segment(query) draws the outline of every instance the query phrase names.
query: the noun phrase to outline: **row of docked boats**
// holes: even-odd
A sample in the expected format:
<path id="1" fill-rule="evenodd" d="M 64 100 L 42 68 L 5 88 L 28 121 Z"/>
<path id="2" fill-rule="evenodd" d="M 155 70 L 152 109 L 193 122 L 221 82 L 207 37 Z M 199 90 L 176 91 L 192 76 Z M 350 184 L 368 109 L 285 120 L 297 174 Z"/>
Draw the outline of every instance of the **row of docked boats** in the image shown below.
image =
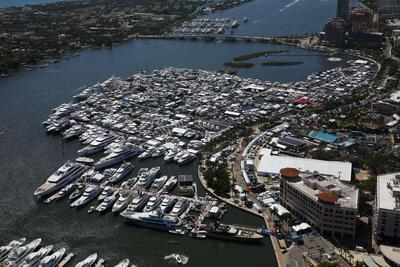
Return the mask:
<path id="1" fill-rule="evenodd" d="M 158 158 L 164 155 L 163 159 L 165 163 L 175 162 L 179 164 L 180 165 L 184 165 L 189 163 L 193 161 L 197 158 L 196 155 L 186 150 L 172 149 L 168 149 L 162 146 L 161 147 L 155 148 L 149 148 L 142 152 L 138 157 L 140 160 L 144 160 L 150 158 Z"/>
<path id="2" fill-rule="evenodd" d="M 5 267 L 62 267 L 71 261 L 75 254 L 71 252 L 67 254 L 67 248 L 62 248 L 55 250 L 53 245 L 49 245 L 41 247 L 42 239 L 38 238 L 26 244 L 26 238 L 22 238 L 20 239 L 11 241 L 7 244 L 0 247 L 0 266 Z M 97 253 L 94 253 L 73 265 L 76 267 L 103 267 L 105 260 L 98 257 Z M 130 259 L 124 259 L 114 267 L 133 267 L 137 265 L 130 265 Z"/>

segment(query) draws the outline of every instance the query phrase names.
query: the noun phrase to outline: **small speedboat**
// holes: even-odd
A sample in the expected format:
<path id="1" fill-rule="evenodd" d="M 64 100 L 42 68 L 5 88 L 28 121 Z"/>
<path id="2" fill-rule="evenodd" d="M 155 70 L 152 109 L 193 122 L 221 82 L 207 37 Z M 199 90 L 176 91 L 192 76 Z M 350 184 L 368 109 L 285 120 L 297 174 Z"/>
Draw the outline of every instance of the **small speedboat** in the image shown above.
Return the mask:
<path id="1" fill-rule="evenodd" d="M 182 264 L 182 259 L 180 255 L 179 254 L 175 254 L 175 259 L 178 264 Z"/>
<path id="2" fill-rule="evenodd" d="M 92 254 L 83 260 L 79 262 L 74 266 L 76 267 L 89 267 L 93 266 L 93 265 L 97 259 L 97 253 L 93 253 L 95 254 Z"/>
<path id="3" fill-rule="evenodd" d="M 130 262 L 130 261 L 129 259 L 125 259 L 123 260 L 116 265 L 114 266 L 117 267 L 128 267 Z"/>

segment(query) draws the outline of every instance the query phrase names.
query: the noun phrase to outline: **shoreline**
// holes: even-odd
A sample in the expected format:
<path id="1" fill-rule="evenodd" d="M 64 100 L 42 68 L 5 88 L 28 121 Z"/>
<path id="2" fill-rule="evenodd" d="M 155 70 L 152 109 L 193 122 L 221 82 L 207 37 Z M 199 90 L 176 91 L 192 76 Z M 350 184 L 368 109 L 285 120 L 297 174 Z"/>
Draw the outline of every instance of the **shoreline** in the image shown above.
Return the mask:
<path id="1" fill-rule="evenodd" d="M 221 197 L 215 193 L 212 189 L 208 187 L 205 180 L 204 180 L 202 172 L 200 170 L 200 163 L 198 166 L 198 177 L 201 184 L 206 191 L 221 201 L 227 204 L 246 212 L 248 212 L 259 217 L 263 219 L 266 226 L 269 230 L 269 223 L 268 218 L 266 214 L 261 214 L 254 211 L 245 207 L 240 206 L 225 198 Z M 285 258 L 280 247 L 276 238 L 271 235 L 269 237 L 271 241 L 274 251 L 275 257 L 277 261 L 279 267 L 285 267 L 287 266 Z"/>

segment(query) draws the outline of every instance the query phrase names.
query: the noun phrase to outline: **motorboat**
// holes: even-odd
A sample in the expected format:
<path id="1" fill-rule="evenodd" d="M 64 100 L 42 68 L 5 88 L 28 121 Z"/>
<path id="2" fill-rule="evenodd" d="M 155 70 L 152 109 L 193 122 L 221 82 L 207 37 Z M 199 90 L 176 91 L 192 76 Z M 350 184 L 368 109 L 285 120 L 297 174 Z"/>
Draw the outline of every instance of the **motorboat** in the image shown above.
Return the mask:
<path id="1" fill-rule="evenodd" d="M 21 262 L 29 253 L 33 251 L 39 246 L 41 242 L 41 238 L 38 238 L 25 245 L 19 247 L 9 252 L 3 263 L 3 266 L 15 266 Z"/>
<path id="2" fill-rule="evenodd" d="M 152 152 L 151 151 L 147 151 L 147 150 L 143 152 L 138 156 L 139 161 L 140 160 L 144 160 L 150 158 L 152 156 Z"/>
<path id="3" fill-rule="evenodd" d="M 128 206 L 126 210 L 121 213 L 122 216 L 125 216 L 122 214 L 129 214 L 139 212 L 143 209 L 150 198 L 150 197 L 147 193 L 143 193 L 139 195 L 132 199 L 131 203 Z"/>
<path id="4" fill-rule="evenodd" d="M 100 213 L 104 213 L 111 209 L 112 209 L 113 205 L 117 199 L 118 197 L 118 192 L 114 192 L 113 194 L 106 197 L 105 198 L 96 208 L 95 210 Z"/>
<path id="5" fill-rule="evenodd" d="M 84 131 L 82 126 L 80 125 L 73 125 L 73 126 L 63 132 L 62 136 L 63 140 L 68 141 L 72 140 L 79 137 L 83 132 Z"/>
<path id="6" fill-rule="evenodd" d="M 106 146 L 114 141 L 117 137 L 117 136 L 113 134 L 109 134 L 107 135 L 103 135 L 99 137 L 98 137 L 87 146 L 79 150 L 78 151 L 78 155 L 81 156 L 87 156 L 103 151 Z"/>
<path id="7" fill-rule="evenodd" d="M 178 200 L 171 212 L 171 215 L 175 216 L 179 216 L 186 211 L 189 206 L 189 201 L 186 199 L 182 198 Z"/>
<path id="8" fill-rule="evenodd" d="M 22 238 L 18 240 L 15 240 L 11 241 L 8 245 L 2 246 L 0 248 L 0 262 L 5 258 L 6 258 L 10 251 L 17 248 L 25 243 L 26 239 L 27 238 Z"/>
<path id="9" fill-rule="evenodd" d="M 55 192 L 63 187 L 79 178 L 88 168 L 88 167 L 82 164 L 70 161 L 68 161 L 48 178 L 46 182 L 39 187 L 34 193 L 35 197 L 41 198 L 49 195 Z"/>
<path id="10" fill-rule="evenodd" d="M 185 151 L 181 150 L 183 151 L 179 151 L 175 154 L 174 159 L 175 162 L 179 162 L 178 161 L 185 153 Z"/>
<path id="11" fill-rule="evenodd" d="M 160 147 L 156 149 L 151 155 L 152 158 L 156 158 L 160 157 L 165 154 L 166 150 L 166 148 L 162 147 Z"/>
<path id="12" fill-rule="evenodd" d="M 196 159 L 196 156 L 190 153 L 186 153 L 181 157 L 179 158 L 178 163 L 180 165 L 184 165 L 189 163 Z"/>
<path id="13" fill-rule="evenodd" d="M 58 265 L 62 259 L 66 251 L 66 249 L 65 248 L 61 248 L 52 254 L 49 255 L 44 257 L 39 263 L 39 267 L 54 267 Z"/>
<path id="14" fill-rule="evenodd" d="M 25 258 L 19 266 L 24 267 L 31 267 L 36 266 L 39 264 L 40 260 L 44 258 L 46 256 L 52 251 L 53 247 L 53 245 L 48 245 L 50 246 L 43 247 L 38 250 L 39 251 L 32 252 L 25 257 Z"/>
<path id="15" fill-rule="evenodd" d="M 113 194 L 114 192 L 114 190 L 112 186 L 105 186 L 103 190 L 99 196 L 98 199 L 100 201 L 104 200 L 105 198 Z"/>
<path id="16" fill-rule="evenodd" d="M 104 174 L 105 179 L 107 179 L 107 180 L 115 174 L 117 170 L 116 168 L 108 168 L 109 169 L 105 169 L 103 172 L 103 176 Z"/>
<path id="17" fill-rule="evenodd" d="M 89 267 L 93 266 L 97 259 L 97 253 L 93 253 L 95 254 L 92 254 L 83 260 L 79 262 L 74 266 L 76 267 Z"/>
<path id="18" fill-rule="evenodd" d="M 118 213 L 125 209 L 129 204 L 133 198 L 134 197 L 133 193 L 129 190 L 123 190 L 122 192 L 121 190 L 119 197 L 114 204 L 112 208 L 112 212 L 114 213 Z"/>
<path id="19" fill-rule="evenodd" d="M 178 152 L 174 150 L 170 150 L 169 152 L 165 154 L 164 158 L 164 162 L 169 163 L 167 162 L 171 162 L 173 161 L 175 156 L 177 153 Z"/>
<path id="20" fill-rule="evenodd" d="M 133 164 L 129 162 L 126 162 L 122 164 L 112 176 L 108 178 L 109 182 L 114 184 L 117 183 L 123 179 L 134 169 L 134 165 Z"/>
<path id="21" fill-rule="evenodd" d="M 73 202 L 72 202 L 70 206 L 73 207 L 81 207 L 87 204 L 93 200 L 101 193 L 102 189 L 101 187 L 94 185 L 88 185 L 85 190 L 81 196 Z"/>
<path id="22" fill-rule="evenodd" d="M 54 194 L 45 200 L 44 203 L 49 203 L 56 200 L 60 200 L 65 197 L 72 193 L 75 190 L 76 186 L 74 183 L 70 183 L 72 184 L 69 184 L 64 187 L 58 192 Z"/>
<path id="23" fill-rule="evenodd" d="M 152 192 L 157 192 L 162 189 L 162 188 L 165 184 L 168 179 L 168 176 L 165 175 L 160 177 L 156 179 L 155 179 L 151 186 L 149 191 Z"/>
<path id="24" fill-rule="evenodd" d="M 113 267 L 129 267 L 130 261 L 129 259 L 125 259 L 123 260 Z"/>
<path id="25" fill-rule="evenodd" d="M 143 188 L 148 188 L 153 182 L 159 173 L 160 171 L 160 167 L 158 166 L 159 167 L 154 167 L 149 170 L 146 172 L 141 173 L 141 175 L 139 178 L 138 182 L 138 186 L 142 187 Z"/>
<path id="26" fill-rule="evenodd" d="M 95 165 L 95 170 L 98 170 L 103 169 L 108 167 L 122 162 L 131 158 L 135 156 L 139 153 L 140 149 L 140 148 L 135 145 L 128 143 L 126 143 L 115 149 L 109 154 L 105 157 L 101 158 Z"/>
<path id="27" fill-rule="evenodd" d="M 123 213 L 120 214 L 127 219 L 127 223 L 131 223 L 137 226 L 154 229 L 163 231 L 167 231 L 178 228 L 183 227 L 179 220 L 175 217 L 167 216 L 163 216 L 161 212 L 157 209 L 151 212 L 141 212 Z"/>
<path id="28" fill-rule="evenodd" d="M 174 189 L 177 184 L 178 179 L 177 178 L 176 176 L 172 176 L 166 183 L 163 189 L 163 192 L 168 193 L 169 193 Z"/>
<path id="29" fill-rule="evenodd" d="M 80 185 L 77 185 L 76 189 L 70 194 L 68 198 L 70 202 L 71 202 L 79 198 L 83 193 L 85 189 L 85 186 L 82 184 L 78 184 Z"/>
<path id="30" fill-rule="evenodd" d="M 143 210 L 145 212 L 149 212 L 154 210 L 161 204 L 162 200 L 163 199 L 159 196 L 151 196 Z"/>

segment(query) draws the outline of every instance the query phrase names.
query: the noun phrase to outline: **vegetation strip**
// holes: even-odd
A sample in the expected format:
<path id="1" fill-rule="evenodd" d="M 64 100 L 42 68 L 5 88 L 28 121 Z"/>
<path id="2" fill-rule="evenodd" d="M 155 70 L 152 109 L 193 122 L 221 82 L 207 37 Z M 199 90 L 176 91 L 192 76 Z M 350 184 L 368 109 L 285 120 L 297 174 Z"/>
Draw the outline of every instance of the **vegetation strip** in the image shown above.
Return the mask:
<path id="1" fill-rule="evenodd" d="M 239 56 L 238 57 L 234 57 L 234 61 L 245 61 L 250 59 L 257 58 L 270 55 L 272 54 L 276 54 L 288 52 L 288 50 L 274 50 L 272 51 L 266 51 L 256 52 Z"/>
<path id="2" fill-rule="evenodd" d="M 228 62 L 224 63 L 225 68 L 226 67 L 239 68 L 249 68 L 254 67 L 255 64 L 251 63 L 241 63 L 231 62 Z"/>

